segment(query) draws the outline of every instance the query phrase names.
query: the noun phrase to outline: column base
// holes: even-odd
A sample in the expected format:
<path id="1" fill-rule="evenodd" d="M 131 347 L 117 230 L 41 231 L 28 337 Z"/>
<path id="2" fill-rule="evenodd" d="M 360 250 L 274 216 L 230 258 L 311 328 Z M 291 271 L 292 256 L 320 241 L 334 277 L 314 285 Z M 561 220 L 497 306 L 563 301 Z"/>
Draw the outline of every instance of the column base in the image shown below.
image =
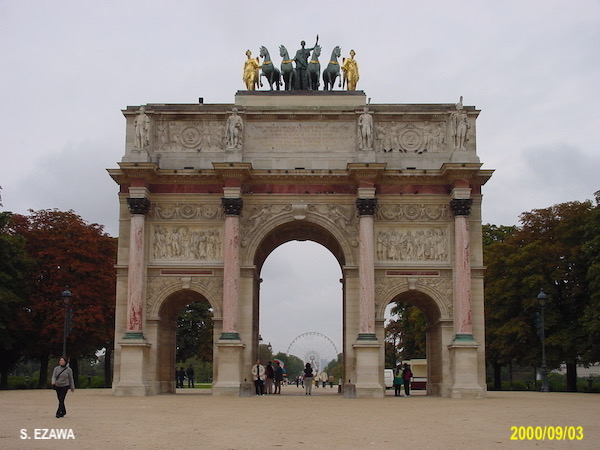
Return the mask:
<path id="1" fill-rule="evenodd" d="M 242 381 L 242 358 L 245 345 L 239 340 L 230 339 L 221 337 L 216 343 L 218 350 L 218 358 L 216 375 L 216 379 L 212 388 L 212 396 L 239 396 L 241 392 L 240 388 Z"/>
<path id="2" fill-rule="evenodd" d="M 121 347 L 121 359 L 119 381 L 113 385 L 113 394 L 116 396 L 146 396 L 154 394 L 146 378 L 146 372 L 148 360 L 148 355 L 151 345 L 146 341 L 141 333 L 134 335 L 129 335 L 118 342 Z M 135 338 L 140 335 L 143 338 Z"/>
<path id="3" fill-rule="evenodd" d="M 385 387 L 381 384 L 383 373 L 380 373 L 379 360 L 380 345 L 376 338 L 373 341 L 370 337 L 367 339 L 362 339 L 360 334 L 357 340 L 353 347 L 355 349 L 356 361 L 356 369 L 355 398 L 383 398 L 385 393 Z M 363 334 L 366 338 L 369 334 Z"/>
<path id="4" fill-rule="evenodd" d="M 448 396 L 452 398 L 482 398 L 486 397 L 486 389 L 479 384 L 478 377 L 478 348 L 481 346 L 473 339 L 472 335 L 456 335 L 452 344 L 448 346 L 450 353 L 450 369 L 452 382 L 449 389 Z"/>

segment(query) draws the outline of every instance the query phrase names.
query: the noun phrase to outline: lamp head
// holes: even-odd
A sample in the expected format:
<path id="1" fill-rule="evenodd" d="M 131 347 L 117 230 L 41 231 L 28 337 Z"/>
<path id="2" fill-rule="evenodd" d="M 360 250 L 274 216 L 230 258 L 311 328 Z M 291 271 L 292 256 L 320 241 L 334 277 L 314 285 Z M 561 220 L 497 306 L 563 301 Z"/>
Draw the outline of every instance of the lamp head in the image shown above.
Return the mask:
<path id="1" fill-rule="evenodd" d="M 539 307 L 543 309 L 544 308 L 546 307 L 547 300 L 547 296 L 542 288 L 541 290 L 540 288 L 540 292 L 537 297 Z"/>

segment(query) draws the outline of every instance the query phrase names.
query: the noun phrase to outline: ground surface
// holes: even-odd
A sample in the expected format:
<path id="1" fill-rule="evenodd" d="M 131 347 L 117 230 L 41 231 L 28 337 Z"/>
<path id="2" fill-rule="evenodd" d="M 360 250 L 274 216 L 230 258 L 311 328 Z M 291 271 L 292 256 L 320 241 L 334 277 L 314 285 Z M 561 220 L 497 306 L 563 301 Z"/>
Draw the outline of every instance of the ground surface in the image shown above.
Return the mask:
<path id="1" fill-rule="evenodd" d="M 424 396 L 416 392 L 409 398 L 395 398 L 391 392 L 383 399 L 348 399 L 336 394 L 336 389 L 313 389 L 313 396 L 299 395 L 303 389 L 290 386 L 284 388 L 283 394 L 258 397 L 212 397 L 208 391 L 197 389 L 179 389 L 178 394 L 147 397 L 114 397 L 110 390 L 78 390 L 67 395 L 67 417 L 55 419 L 56 396 L 53 390 L 0 391 L 0 449 L 7 449 L 126 449 L 262 449 L 275 448 L 298 449 L 411 449 L 566 448 L 585 449 L 600 448 L 600 396 L 592 394 L 543 393 L 529 392 L 490 392 L 485 400 L 456 400 Z M 549 440 L 511 441 L 512 427 L 582 427 L 582 430 L 571 429 L 571 437 L 579 437 L 583 431 L 583 440 L 553 441 Z M 44 429 L 58 429 L 76 439 L 34 439 L 44 435 Z"/>

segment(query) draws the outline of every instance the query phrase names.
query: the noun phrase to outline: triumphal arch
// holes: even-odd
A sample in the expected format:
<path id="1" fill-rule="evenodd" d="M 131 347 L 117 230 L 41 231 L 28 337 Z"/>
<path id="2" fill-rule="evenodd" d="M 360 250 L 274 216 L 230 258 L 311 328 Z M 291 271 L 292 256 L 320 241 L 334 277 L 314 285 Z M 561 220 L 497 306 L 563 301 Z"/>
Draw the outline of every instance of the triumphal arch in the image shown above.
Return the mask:
<path id="1" fill-rule="evenodd" d="M 383 397 L 384 339 L 384 311 L 389 302 L 408 302 L 418 306 L 427 318 L 428 394 L 453 397 L 485 397 L 483 274 L 481 218 L 482 186 L 493 172 L 483 169 L 476 152 L 476 108 L 458 103 L 430 104 L 370 104 L 363 91 L 246 91 L 238 91 L 233 104 L 150 104 L 124 109 L 127 125 L 125 154 L 117 169 L 108 170 L 119 186 L 120 213 L 114 387 L 115 395 L 145 395 L 174 392 L 176 317 L 183 305 L 198 300 L 208 301 L 214 312 L 214 372 L 213 395 L 238 395 L 243 379 L 248 379 L 258 343 L 261 267 L 271 251 L 289 240 L 312 240 L 325 246 L 338 260 L 342 273 L 344 380 L 359 397 Z"/>

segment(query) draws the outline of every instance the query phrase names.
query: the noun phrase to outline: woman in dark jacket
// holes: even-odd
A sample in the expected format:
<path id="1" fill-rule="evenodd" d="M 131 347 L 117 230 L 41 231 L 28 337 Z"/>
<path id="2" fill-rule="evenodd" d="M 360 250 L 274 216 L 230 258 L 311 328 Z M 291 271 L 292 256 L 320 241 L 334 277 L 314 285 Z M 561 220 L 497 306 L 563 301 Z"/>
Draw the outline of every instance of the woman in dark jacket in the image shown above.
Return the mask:
<path id="1" fill-rule="evenodd" d="M 59 404 L 56 414 L 56 418 L 60 418 L 66 415 L 65 400 L 68 391 L 70 388 L 73 393 L 75 388 L 72 369 L 68 365 L 68 360 L 66 356 L 61 356 L 58 361 L 59 365 L 54 368 L 51 383 L 56 391 Z"/>

